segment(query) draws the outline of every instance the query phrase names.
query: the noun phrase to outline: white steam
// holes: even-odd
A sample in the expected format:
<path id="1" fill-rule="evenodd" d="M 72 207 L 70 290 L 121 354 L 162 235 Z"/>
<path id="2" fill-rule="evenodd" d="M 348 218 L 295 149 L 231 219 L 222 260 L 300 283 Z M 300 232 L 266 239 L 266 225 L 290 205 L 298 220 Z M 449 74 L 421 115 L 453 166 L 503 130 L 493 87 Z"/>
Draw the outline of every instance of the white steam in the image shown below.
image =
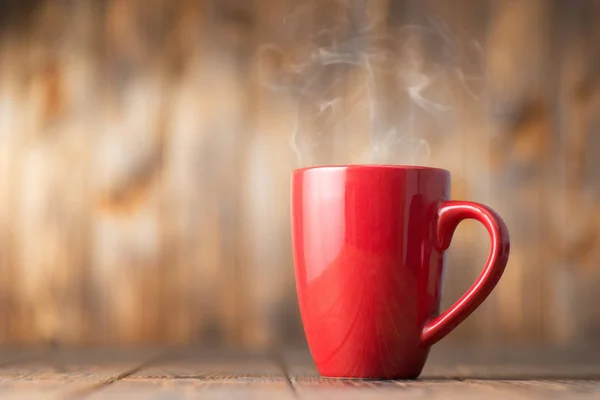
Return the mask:
<path id="1" fill-rule="evenodd" d="M 482 78 L 465 75 L 460 65 L 462 50 L 440 21 L 431 19 L 430 26 L 408 25 L 394 31 L 375 33 L 375 25 L 364 22 L 358 33 L 341 35 L 335 29 L 318 31 L 316 49 L 298 60 L 285 62 L 282 68 L 283 73 L 277 78 L 268 77 L 265 81 L 272 89 L 286 88 L 298 103 L 297 118 L 290 145 L 302 165 L 341 163 L 424 164 L 429 162 L 430 150 L 426 135 L 439 134 L 451 134 L 455 128 L 454 95 L 457 89 L 463 90 L 475 100 L 479 96 L 472 85 Z M 471 48 L 478 51 L 477 43 L 473 41 Z"/>

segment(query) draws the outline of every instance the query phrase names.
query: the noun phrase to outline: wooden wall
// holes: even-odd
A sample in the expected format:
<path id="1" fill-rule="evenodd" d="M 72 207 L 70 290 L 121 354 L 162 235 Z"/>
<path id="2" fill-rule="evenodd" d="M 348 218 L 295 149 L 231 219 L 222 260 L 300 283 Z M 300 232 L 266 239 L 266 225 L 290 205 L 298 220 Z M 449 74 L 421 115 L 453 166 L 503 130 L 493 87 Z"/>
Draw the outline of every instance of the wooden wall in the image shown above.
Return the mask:
<path id="1" fill-rule="evenodd" d="M 76 0 L 0 1 L 0 343 L 123 344 L 194 343 L 255 348 L 303 343 L 296 302 L 289 234 L 289 172 L 300 165 L 373 161 L 427 164 L 447 168 L 453 173 L 453 198 L 485 202 L 505 216 L 513 241 L 510 264 L 497 290 L 482 307 L 446 340 L 484 343 L 567 344 L 600 338 L 600 202 L 600 61 L 600 1 L 523 1 L 311 0 Z M 448 258 L 444 306 L 451 304 L 476 278 L 489 250 L 485 230 L 473 222 L 460 225 Z"/>

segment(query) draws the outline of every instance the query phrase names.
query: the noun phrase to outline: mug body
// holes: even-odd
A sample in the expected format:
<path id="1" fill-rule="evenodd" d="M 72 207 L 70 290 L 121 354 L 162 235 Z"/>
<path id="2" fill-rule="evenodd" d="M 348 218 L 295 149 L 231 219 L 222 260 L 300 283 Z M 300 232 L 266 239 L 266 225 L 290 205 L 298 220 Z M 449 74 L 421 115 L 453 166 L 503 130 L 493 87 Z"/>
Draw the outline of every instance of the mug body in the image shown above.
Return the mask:
<path id="1" fill-rule="evenodd" d="M 292 177 L 292 234 L 297 294 L 305 333 L 313 359 L 320 374 L 327 377 L 408 379 L 418 377 L 425 363 L 430 348 L 419 343 L 426 320 L 439 313 L 443 267 L 443 253 L 434 242 L 437 206 L 449 198 L 450 174 L 446 170 L 426 167 L 349 165 L 306 168 L 295 170 Z"/>

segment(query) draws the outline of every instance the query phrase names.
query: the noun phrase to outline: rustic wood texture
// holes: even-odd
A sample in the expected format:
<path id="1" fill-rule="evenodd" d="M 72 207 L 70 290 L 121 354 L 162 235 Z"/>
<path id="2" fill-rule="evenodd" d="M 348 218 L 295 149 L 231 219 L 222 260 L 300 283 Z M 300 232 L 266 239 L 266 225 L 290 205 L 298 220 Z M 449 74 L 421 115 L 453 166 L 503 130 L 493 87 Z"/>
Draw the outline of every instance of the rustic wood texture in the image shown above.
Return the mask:
<path id="1" fill-rule="evenodd" d="M 53 399 L 66 398 L 72 396 L 85 396 L 103 386 L 117 380 L 123 379 L 160 355 L 158 351 L 104 350 L 66 351 L 48 350 L 40 352 L 36 355 L 32 355 L 27 352 L 20 357 L 4 364 L 0 364 L 0 397 L 5 398 L 44 398 Z"/>
<path id="2" fill-rule="evenodd" d="M 447 168 L 452 172 L 454 198 L 485 202 L 504 215 L 513 241 L 509 266 L 496 291 L 447 341 L 477 343 L 565 344 L 600 340 L 600 308 L 596 306 L 600 280 L 600 136 L 595 133 L 600 125 L 599 2 L 591 0 L 573 2 L 566 7 L 558 1 L 326 0 L 203 0 L 0 1 L 0 344 L 182 344 L 199 342 L 213 346 L 266 350 L 304 342 L 294 287 L 289 228 L 289 173 L 300 165 L 360 162 L 420 163 Z M 479 274 L 489 247 L 484 229 L 472 221 L 460 225 L 449 251 L 443 306 L 453 303 Z"/>
<path id="3" fill-rule="evenodd" d="M 271 354 L 227 353 L 194 349 L 162 350 L 48 350 L 32 355 L 30 351 L 0 367 L 0 395 L 4 399 L 20 398 L 45 399 L 148 399 L 161 398 L 178 399 L 273 398 L 290 399 L 299 398 L 382 399 L 403 397 L 408 399 L 435 398 L 514 398 L 518 399 L 595 398 L 600 394 L 600 353 L 597 348 L 589 347 L 542 349 L 503 348 L 494 350 L 470 347 L 445 346 L 434 349 L 421 377 L 414 381 L 342 379 L 322 378 L 318 374 L 308 352 L 304 350 L 275 352 Z"/>

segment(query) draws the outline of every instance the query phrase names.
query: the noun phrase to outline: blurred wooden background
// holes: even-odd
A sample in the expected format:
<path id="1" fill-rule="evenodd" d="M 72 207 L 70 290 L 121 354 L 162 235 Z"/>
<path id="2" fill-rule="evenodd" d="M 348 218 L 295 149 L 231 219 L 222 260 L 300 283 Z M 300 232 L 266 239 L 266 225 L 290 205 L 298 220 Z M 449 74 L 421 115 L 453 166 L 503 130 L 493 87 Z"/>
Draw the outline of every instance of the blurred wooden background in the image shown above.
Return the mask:
<path id="1" fill-rule="evenodd" d="M 295 167 L 314 163 L 363 162 L 374 144 L 391 152 L 380 159 L 392 162 L 420 162 L 449 169 L 453 175 L 453 198 L 485 202 L 505 216 L 513 241 L 510 264 L 501 283 L 484 305 L 446 340 L 482 343 L 566 344 L 600 339 L 600 202 L 600 74 L 600 1 L 526 1 L 308 0 L 60 0 L 0 0 L 0 343 L 87 345 L 104 344 L 192 343 L 251 348 L 300 344 L 304 341 L 297 309 L 289 235 L 289 173 Z M 448 257 L 444 307 L 457 299 L 478 275 L 488 250 L 487 234 L 474 222 L 460 225 Z M 364 111 L 375 101 L 377 110 Z"/>

